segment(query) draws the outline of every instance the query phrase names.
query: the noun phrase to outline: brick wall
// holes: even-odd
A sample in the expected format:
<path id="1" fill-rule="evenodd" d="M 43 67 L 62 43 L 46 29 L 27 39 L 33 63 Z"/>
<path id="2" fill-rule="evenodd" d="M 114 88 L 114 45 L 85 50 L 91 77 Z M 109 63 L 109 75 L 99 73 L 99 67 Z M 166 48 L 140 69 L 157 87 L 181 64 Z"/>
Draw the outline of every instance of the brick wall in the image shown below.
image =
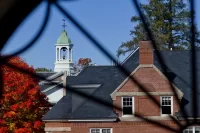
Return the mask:
<path id="1" fill-rule="evenodd" d="M 140 67 L 133 75 L 133 77 L 138 80 L 141 84 L 145 86 L 145 89 L 149 92 L 172 92 L 171 86 L 169 84 L 166 78 L 157 71 L 156 70 L 155 68 L 151 67 Z M 144 116 L 160 116 L 160 107 L 155 104 L 148 96 L 133 96 L 134 98 L 134 108 L 135 112 L 143 115 Z M 131 79 L 130 79 L 125 82 L 125 84 L 117 91 L 120 92 L 143 92 L 142 89 L 138 88 L 135 82 L 134 84 Z M 121 100 L 121 96 L 117 96 L 115 101 L 114 99 L 113 103 L 114 105 L 121 108 L 122 101 Z M 173 97 L 173 112 L 178 112 L 178 105 L 176 101 L 174 95 Z M 119 117 L 123 116 L 120 110 L 115 110 Z M 156 100 L 160 103 L 160 95 L 158 96 L 152 96 L 157 99 Z"/>
<path id="2" fill-rule="evenodd" d="M 113 101 L 113 105 L 116 107 L 121 108 L 121 97 L 117 96 L 116 98 L 117 99 Z M 121 110 L 118 110 L 114 108 L 113 110 L 116 112 L 119 117 L 123 116 L 122 115 L 122 114 Z"/>
<path id="3" fill-rule="evenodd" d="M 134 97 L 135 101 L 135 112 L 139 114 L 142 114 L 142 116 L 160 116 L 160 107 L 156 105 L 153 101 L 153 100 L 146 96 L 136 96 L 138 97 Z M 160 96 L 154 96 L 159 103 L 160 103 Z"/>
<path id="4" fill-rule="evenodd" d="M 169 84 L 168 80 L 159 73 L 152 67 L 141 67 L 133 74 L 133 78 L 137 80 L 140 84 L 144 85 L 145 89 L 146 90 L 150 92 L 172 92 L 172 90 Z M 119 90 L 119 92 L 142 92 L 143 90 L 139 88 L 139 91 L 135 82 L 134 84 L 130 78 Z"/>
<path id="5" fill-rule="evenodd" d="M 139 122 L 122 122 L 104 123 L 47 123 L 46 122 L 45 127 L 71 127 L 71 131 L 68 132 L 71 133 L 89 133 L 89 129 L 92 128 L 112 128 L 113 133 L 172 133 L 172 131 L 162 128 L 154 124 L 152 124 L 148 122 L 141 121 Z M 172 121 L 161 121 L 158 123 L 163 123 L 166 125 L 175 129 L 178 127 L 176 127 L 177 125 Z M 52 132 L 55 133 L 63 133 L 61 132 Z"/>

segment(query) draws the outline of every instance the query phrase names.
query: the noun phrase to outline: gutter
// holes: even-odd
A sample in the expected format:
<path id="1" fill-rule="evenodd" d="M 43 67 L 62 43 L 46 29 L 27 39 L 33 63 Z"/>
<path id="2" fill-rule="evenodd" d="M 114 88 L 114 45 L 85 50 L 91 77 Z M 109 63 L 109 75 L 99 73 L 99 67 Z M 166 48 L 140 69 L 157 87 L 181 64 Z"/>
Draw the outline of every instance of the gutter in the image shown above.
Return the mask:
<path id="1" fill-rule="evenodd" d="M 111 118 L 109 119 L 75 119 L 61 120 L 43 120 L 41 121 L 48 122 L 113 122 L 117 121 L 117 118 Z"/>

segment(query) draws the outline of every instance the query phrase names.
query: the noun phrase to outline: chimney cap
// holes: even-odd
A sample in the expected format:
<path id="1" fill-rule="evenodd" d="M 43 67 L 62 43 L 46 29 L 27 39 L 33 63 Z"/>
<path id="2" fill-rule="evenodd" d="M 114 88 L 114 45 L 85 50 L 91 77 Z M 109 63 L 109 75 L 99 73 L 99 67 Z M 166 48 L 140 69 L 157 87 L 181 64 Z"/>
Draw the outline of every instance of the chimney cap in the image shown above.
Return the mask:
<path id="1" fill-rule="evenodd" d="M 151 48 L 152 49 L 153 48 L 152 43 L 151 41 L 140 41 L 139 43 L 139 47 L 142 48 Z"/>

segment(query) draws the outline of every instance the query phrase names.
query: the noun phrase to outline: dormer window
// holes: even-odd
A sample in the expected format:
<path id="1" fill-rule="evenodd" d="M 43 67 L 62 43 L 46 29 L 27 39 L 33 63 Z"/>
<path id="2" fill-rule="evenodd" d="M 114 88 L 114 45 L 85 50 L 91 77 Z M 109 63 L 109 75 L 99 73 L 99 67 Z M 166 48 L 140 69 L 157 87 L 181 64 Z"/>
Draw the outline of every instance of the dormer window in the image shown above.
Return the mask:
<path id="1" fill-rule="evenodd" d="M 123 115 L 133 115 L 133 97 L 122 97 L 122 107 Z"/>
<path id="2" fill-rule="evenodd" d="M 161 103 L 160 101 L 161 105 L 161 115 L 168 115 L 172 114 L 172 97 L 170 96 L 161 96 Z"/>

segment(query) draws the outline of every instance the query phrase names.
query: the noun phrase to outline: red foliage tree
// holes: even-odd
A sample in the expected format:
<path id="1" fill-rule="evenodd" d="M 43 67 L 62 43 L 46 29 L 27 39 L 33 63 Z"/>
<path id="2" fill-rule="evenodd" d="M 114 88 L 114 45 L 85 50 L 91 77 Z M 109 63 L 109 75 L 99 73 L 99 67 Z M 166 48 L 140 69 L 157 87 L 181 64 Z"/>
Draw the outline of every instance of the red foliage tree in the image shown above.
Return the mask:
<path id="1" fill-rule="evenodd" d="M 49 109 L 50 104 L 49 103 L 46 96 L 42 93 L 41 92 L 39 87 L 38 84 L 39 81 L 31 76 L 9 67 L 5 65 L 1 65 L 1 69 L 3 73 L 3 93 L 1 97 L 0 98 L 0 133 L 40 133 L 44 132 L 44 125 L 41 120 L 42 117 Z M 20 57 L 14 57 L 8 61 L 10 63 L 30 72 L 35 73 L 34 68 L 29 66 L 28 64 L 23 61 Z"/>
<path id="2" fill-rule="evenodd" d="M 80 58 L 78 62 L 78 66 L 84 67 L 87 66 L 92 62 L 90 58 Z"/>

